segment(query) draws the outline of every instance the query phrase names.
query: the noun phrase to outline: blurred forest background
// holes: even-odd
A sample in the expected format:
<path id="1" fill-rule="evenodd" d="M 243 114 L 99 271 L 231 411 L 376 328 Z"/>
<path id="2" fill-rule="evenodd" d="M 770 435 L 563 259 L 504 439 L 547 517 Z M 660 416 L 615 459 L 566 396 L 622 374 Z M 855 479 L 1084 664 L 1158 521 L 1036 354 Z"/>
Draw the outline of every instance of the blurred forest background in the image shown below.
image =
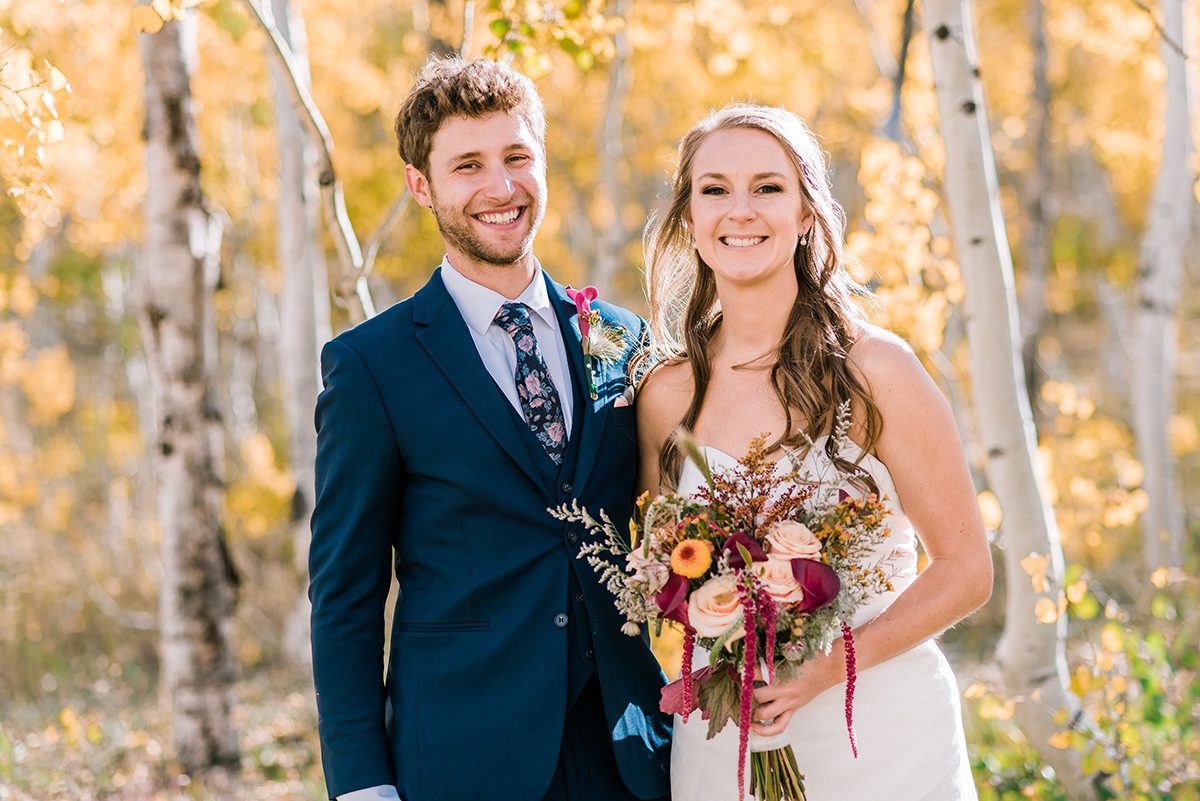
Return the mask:
<path id="1" fill-rule="evenodd" d="M 876 290 L 879 320 L 908 339 L 951 400 L 967 442 L 998 570 L 991 603 L 942 639 L 960 680 L 972 762 L 982 799 L 1200 799 L 1197 536 L 1200 526 L 1200 322 L 1192 76 L 1199 47 L 1194 2 L 1122 0 L 822 0 L 153 0 L 0 0 L 0 413 L 0 799 L 324 799 L 306 653 L 304 556 L 311 491 L 317 349 L 332 334 L 420 288 L 442 255 L 432 217 L 406 199 L 390 121 L 417 68 L 431 52 L 506 57 L 534 77 L 547 103 L 550 201 L 536 252 L 560 281 L 591 284 L 641 312 L 641 228 L 663 201 L 678 137 L 712 106 L 738 99 L 785 105 L 808 120 L 828 150 L 859 278 Z M 942 44 L 976 58 L 985 94 L 940 107 L 935 82 L 973 75 L 938 56 Z M 946 112 L 988 124 L 968 143 Z M 1004 328 L 1008 300 L 1020 309 L 1020 328 Z M 967 12 L 976 29 L 931 15 Z M 679 660 L 666 640 L 659 647 L 668 670 Z"/>

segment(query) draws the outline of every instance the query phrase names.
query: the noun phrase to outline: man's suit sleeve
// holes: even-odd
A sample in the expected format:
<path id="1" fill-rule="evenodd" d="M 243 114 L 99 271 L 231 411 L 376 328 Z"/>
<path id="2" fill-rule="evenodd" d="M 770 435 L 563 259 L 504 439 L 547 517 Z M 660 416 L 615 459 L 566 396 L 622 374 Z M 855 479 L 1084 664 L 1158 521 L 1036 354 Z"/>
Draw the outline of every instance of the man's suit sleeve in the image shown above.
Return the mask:
<path id="1" fill-rule="evenodd" d="M 324 388 L 317 400 L 315 421 L 317 430 L 316 493 L 309 560 L 313 663 L 324 771 L 330 797 L 363 788 L 396 783 L 385 724 L 385 690 L 383 681 L 384 613 L 392 569 L 392 539 L 397 528 L 403 471 L 392 427 L 377 384 L 357 353 L 346 344 L 332 340 L 322 351 L 321 360 Z"/>

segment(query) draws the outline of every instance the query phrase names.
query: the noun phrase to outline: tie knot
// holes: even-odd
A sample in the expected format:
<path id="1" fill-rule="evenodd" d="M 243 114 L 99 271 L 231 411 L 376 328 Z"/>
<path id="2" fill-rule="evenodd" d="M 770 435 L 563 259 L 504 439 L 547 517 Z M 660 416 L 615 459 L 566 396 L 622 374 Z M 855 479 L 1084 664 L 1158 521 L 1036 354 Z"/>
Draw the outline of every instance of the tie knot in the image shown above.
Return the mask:
<path id="1" fill-rule="evenodd" d="M 513 302 L 504 304 L 494 318 L 494 322 L 511 336 L 519 332 L 531 330 L 532 326 L 527 305 L 520 303 Z"/>

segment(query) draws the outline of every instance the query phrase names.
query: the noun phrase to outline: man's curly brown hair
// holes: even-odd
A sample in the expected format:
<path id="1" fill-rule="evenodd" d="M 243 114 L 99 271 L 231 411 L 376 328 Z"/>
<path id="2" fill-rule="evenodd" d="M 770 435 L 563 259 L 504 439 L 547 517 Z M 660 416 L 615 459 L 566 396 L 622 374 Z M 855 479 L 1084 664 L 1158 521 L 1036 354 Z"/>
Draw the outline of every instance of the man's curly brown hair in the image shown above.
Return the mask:
<path id="1" fill-rule="evenodd" d="M 544 151 L 545 115 L 543 103 L 530 79 L 507 65 L 490 59 L 464 60 L 456 56 L 431 58 L 423 68 L 395 118 L 394 128 L 401 158 L 428 177 L 430 151 L 433 138 L 445 119 L 455 116 L 480 117 L 499 112 L 516 114 L 524 120 Z"/>

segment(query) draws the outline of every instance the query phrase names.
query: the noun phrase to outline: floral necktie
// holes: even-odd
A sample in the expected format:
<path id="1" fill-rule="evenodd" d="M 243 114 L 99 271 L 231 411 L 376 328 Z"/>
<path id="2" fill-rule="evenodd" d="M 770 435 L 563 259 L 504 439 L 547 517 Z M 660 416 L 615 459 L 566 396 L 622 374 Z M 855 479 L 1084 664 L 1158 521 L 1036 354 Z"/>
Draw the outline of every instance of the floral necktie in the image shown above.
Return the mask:
<path id="1" fill-rule="evenodd" d="M 527 306 L 521 303 L 505 303 L 493 321 L 513 339 L 516 350 L 515 384 L 523 415 L 529 427 L 556 464 L 561 464 L 567 443 L 565 424 L 561 403 L 537 344 Z"/>

